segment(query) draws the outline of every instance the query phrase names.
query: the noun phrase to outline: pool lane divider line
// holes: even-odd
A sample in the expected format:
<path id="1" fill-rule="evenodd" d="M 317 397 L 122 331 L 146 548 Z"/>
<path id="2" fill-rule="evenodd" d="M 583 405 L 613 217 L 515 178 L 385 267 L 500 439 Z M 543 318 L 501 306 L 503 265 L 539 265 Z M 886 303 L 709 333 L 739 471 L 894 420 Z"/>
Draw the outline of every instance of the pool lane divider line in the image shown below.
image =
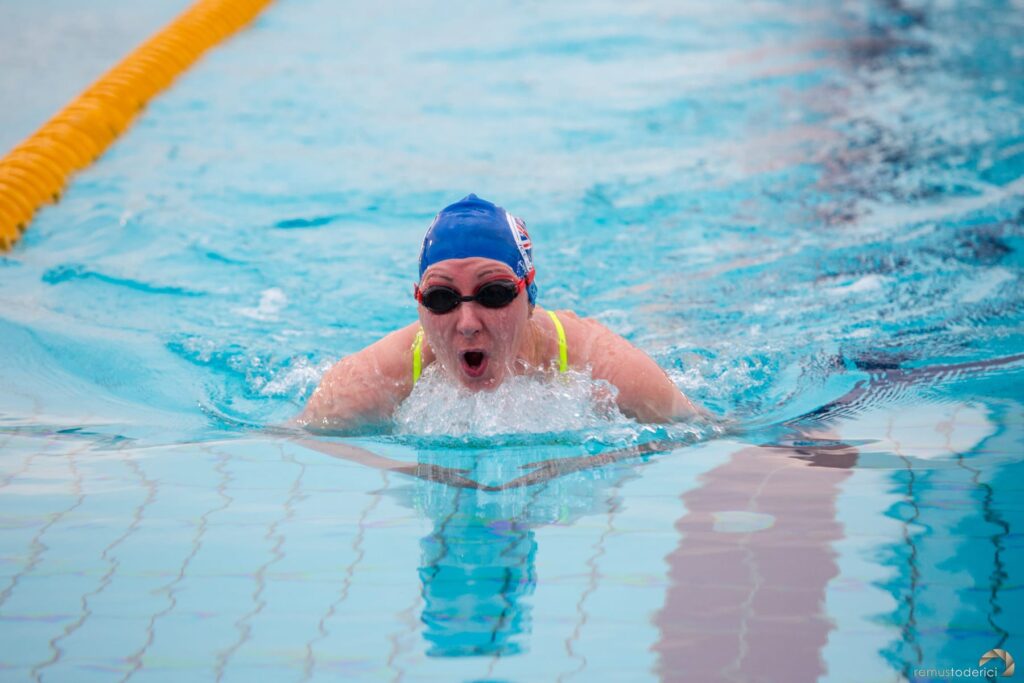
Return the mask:
<path id="1" fill-rule="evenodd" d="M 0 159 L 0 251 L 9 250 L 28 226 L 37 210 L 47 203 L 56 202 L 73 174 L 93 163 L 128 127 L 149 101 L 167 87 L 206 52 L 250 23 L 272 0 L 197 0 L 192 6 L 130 53 L 36 131 Z"/>

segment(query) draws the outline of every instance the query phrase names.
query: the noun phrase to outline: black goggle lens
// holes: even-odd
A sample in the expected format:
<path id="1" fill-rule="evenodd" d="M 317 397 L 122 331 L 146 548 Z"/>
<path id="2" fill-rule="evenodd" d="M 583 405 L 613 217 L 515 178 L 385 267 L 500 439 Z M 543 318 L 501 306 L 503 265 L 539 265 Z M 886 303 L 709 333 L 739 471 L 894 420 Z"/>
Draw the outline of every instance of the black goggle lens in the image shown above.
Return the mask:
<path id="1" fill-rule="evenodd" d="M 476 294 L 476 300 L 482 305 L 488 308 L 500 308 L 508 305 L 515 299 L 518 294 L 518 288 L 514 284 L 506 282 L 496 282 L 487 284 L 480 288 Z"/>
<path id="2" fill-rule="evenodd" d="M 452 310 L 458 306 L 460 302 L 460 297 L 455 291 L 445 287 L 433 287 L 423 292 L 421 299 L 422 304 L 429 310 L 435 313 L 446 313 Z"/>
<path id="3" fill-rule="evenodd" d="M 486 284 L 479 288 L 474 296 L 462 296 L 456 290 L 442 286 L 430 287 L 421 294 L 421 303 L 429 310 L 434 313 L 441 314 L 450 312 L 464 302 L 475 301 L 488 308 L 501 308 L 507 306 L 518 296 L 519 290 L 515 283 L 508 282 L 495 282 Z"/>

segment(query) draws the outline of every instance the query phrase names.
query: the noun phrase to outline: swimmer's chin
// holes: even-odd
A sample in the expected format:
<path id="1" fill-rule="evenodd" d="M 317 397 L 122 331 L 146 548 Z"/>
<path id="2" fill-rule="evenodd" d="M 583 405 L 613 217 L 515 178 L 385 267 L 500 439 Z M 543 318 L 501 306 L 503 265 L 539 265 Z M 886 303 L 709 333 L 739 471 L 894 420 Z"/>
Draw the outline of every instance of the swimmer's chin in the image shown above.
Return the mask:
<path id="1" fill-rule="evenodd" d="M 505 373 L 501 372 L 500 364 L 494 363 L 489 353 L 480 349 L 473 349 L 459 352 L 454 368 L 445 367 L 448 375 L 464 388 L 472 392 L 484 390 L 492 390 L 499 386 L 505 378 Z"/>
<path id="2" fill-rule="evenodd" d="M 456 382 L 462 387 L 471 392 L 488 391 L 496 389 L 502 382 L 502 378 L 492 377 L 494 376 L 470 377 L 460 372 L 455 377 Z"/>

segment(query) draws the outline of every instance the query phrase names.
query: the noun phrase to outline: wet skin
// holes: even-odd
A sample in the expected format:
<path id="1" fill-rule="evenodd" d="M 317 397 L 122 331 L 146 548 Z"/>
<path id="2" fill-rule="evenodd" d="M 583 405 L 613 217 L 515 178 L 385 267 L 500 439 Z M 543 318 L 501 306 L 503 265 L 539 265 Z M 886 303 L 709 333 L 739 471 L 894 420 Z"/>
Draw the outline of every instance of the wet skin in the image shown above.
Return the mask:
<path id="1" fill-rule="evenodd" d="M 439 315 L 420 305 L 419 316 L 427 342 L 447 374 L 471 390 L 496 387 L 508 375 L 520 368 L 537 365 L 537 331 L 530 324 L 532 312 L 524 289 L 507 307 L 489 308 L 475 301 L 462 303 L 452 311 Z M 514 283 L 519 279 L 508 265 L 489 259 L 477 258 L 446 260 L 432 266 L 425 272 L 421 287 L 423 291 L 435 286 L 446 286 L 464 295 L 474 295 L 481 286 L 498 281 Z"/>
<path id="2" fill-rule="evenodd" d="M 419 321 L 396 331 L 368 347 L 339 361 L 326 373 L 297 422 L 310 429 L 345 430 L 369 423 L 386 422 L 413 389 L 411 347 L 419 329 L 424 331 L 422 358 L 424 368 L 436 362 L 447 376 L 472 391 L 496 388 L 509 374 L 544 371 L 558 366 L 558 334 L 545 310 L 530 305 L 524 289 L 507 307 L 488 308 L 475 301 L 462 303 L 450 313 L 436 314 L 419 305 Z M 566 333 L 569 367 L 589 371 L 594 379 L 608 381 L 617 391 L 616 402 L 623 413 L 642 422 L 668 422 L 706 414 L 687 399 L 649 356 L 599 323 L 563 309 L 557 313 Z M 422 291 L 434 286 L 448 286 L 464 296 L 475 295 L 478 289 L 491 281 L 518 281 L 512 269 L 497 260 L 475 257 L 442 261 L 429 267 L 419 285 Z"/>

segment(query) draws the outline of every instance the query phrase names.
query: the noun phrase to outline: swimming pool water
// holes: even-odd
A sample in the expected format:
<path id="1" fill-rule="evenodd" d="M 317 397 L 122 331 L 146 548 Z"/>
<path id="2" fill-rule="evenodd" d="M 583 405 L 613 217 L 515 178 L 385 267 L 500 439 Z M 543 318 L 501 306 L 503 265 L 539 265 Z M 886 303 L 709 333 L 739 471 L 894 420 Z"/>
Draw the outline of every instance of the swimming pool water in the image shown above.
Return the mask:
<path id="1" fill-rule="evenodd" d="M 348 7 L 320 0 L 284 0 L 179 80 L 0 260 L 0 678 L 14 680 L 673 680 L 864 681 L 947 680 L 927 669 L 972 668 L 991 647 L 1024 657 L 1021 547 L 1024 209 L 1024 8 L 1018 2 L 920 3 L 417 3 Z M 423 388 L 395 427 L 357 436 L 300 436 L 274 429 L 299 410 L 327 366 L 416 316 L 410 292 L 420 236 L 436 210 L 471 191 L 523 215 L 535 244 L 541 305 L 594 316 L 650 353 L 687 393 L 725 418 L 722 426 L 641 427 L 546 385 L 484 397 L 478 406 Z"/>

